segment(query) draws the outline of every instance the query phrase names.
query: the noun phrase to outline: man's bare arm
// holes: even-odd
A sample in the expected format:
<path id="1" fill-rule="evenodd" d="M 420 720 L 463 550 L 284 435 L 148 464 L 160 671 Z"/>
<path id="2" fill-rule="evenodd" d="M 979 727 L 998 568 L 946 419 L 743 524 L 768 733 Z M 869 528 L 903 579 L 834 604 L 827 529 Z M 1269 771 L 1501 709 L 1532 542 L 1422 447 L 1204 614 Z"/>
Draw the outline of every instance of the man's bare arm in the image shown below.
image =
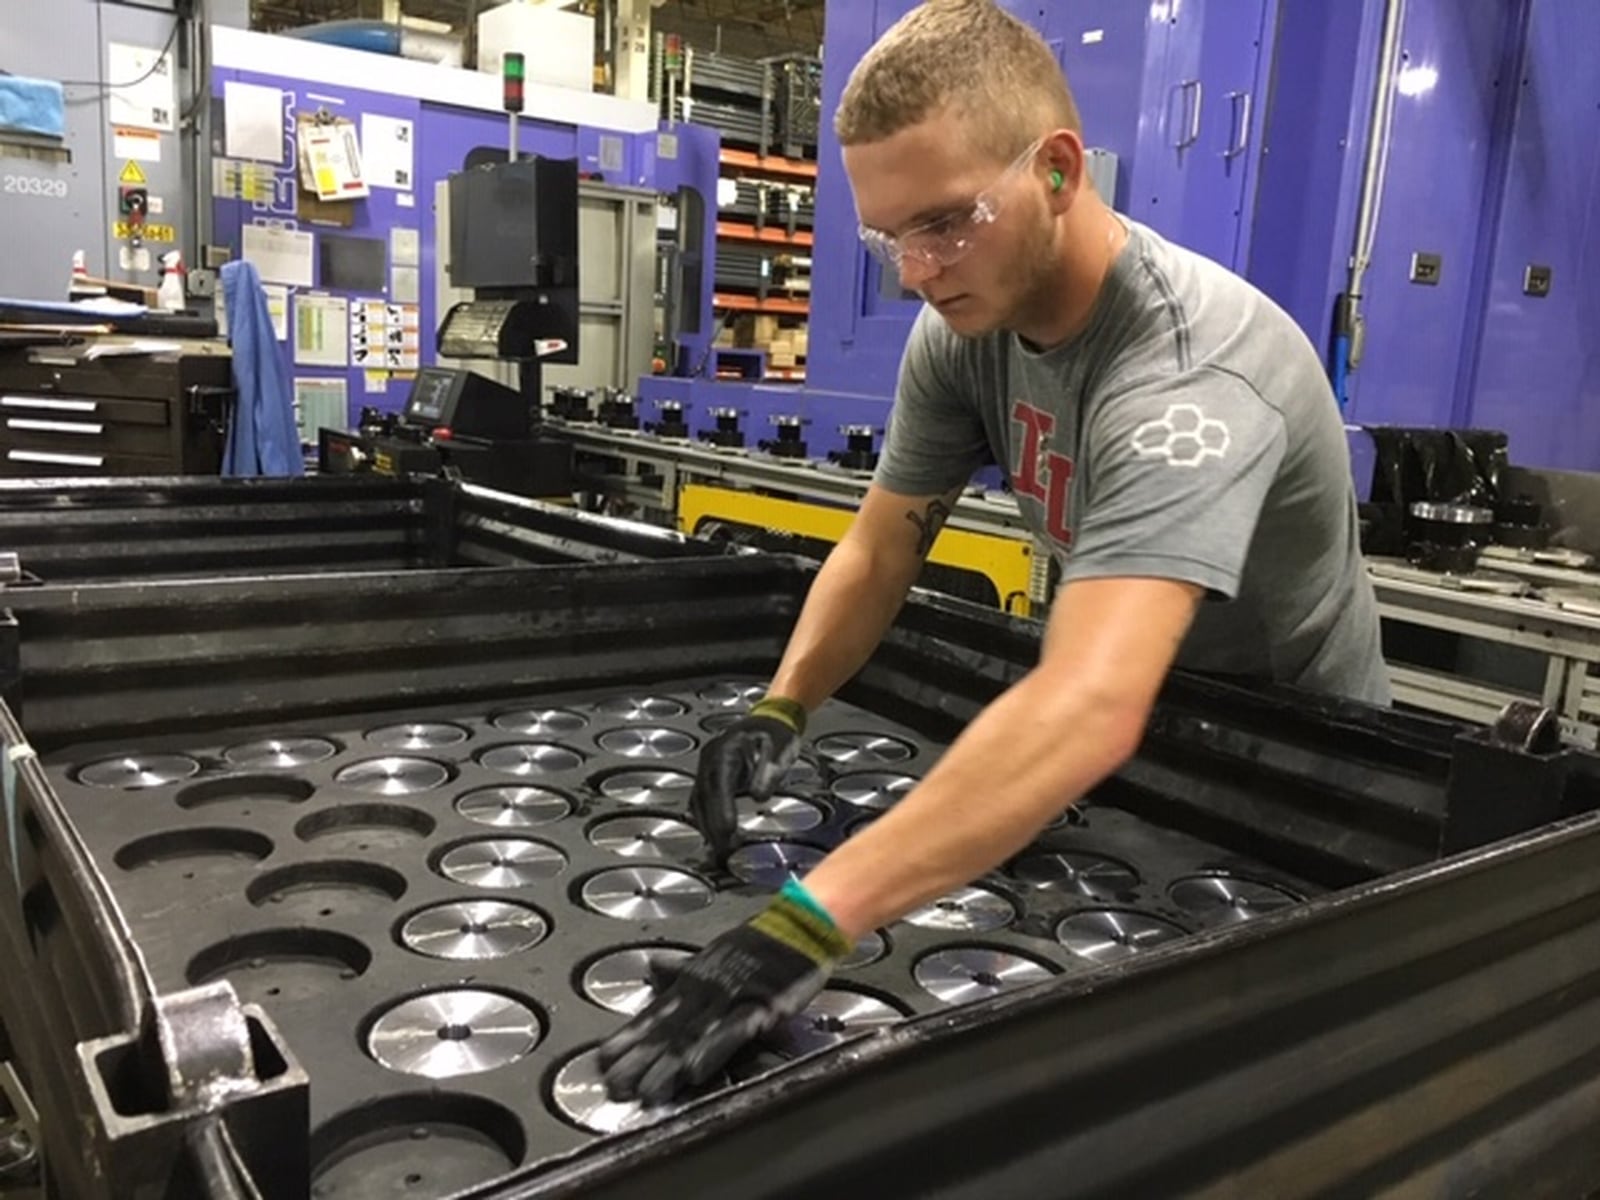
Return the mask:
<path id="1" fill-rule="evenodd" d="M 864 665 L 896 616 L 960 493 L 959 487 L 944 495 L 907 496 L 891 492 L 873 484 L 848 532 L 829 554 L 811 588 L 771 686 L 771 693 L 793 699 L 811 710 L 831 695 Z"/>

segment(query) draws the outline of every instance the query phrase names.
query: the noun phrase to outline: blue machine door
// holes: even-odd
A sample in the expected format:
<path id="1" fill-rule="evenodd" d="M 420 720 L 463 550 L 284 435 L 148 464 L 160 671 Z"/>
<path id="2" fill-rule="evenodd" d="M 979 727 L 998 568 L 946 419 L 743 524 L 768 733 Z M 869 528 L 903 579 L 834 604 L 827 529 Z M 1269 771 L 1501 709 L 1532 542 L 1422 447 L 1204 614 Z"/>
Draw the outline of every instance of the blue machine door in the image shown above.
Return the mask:
<path id="1" fill-rule="evenodd" d="M 1160 121 L 1154 124 L 1162 143 L 1157 155 L 1165 165 L 1157 177 L 1158 204 L 1149 215 L 1165 236 L 1232 269 L 1241 266 L 1241 231 L 1248 223 L 1247 205 L 1261 115 L 1256 93 L 1268 0 L 1183 0 L 1172 5 Z"/>

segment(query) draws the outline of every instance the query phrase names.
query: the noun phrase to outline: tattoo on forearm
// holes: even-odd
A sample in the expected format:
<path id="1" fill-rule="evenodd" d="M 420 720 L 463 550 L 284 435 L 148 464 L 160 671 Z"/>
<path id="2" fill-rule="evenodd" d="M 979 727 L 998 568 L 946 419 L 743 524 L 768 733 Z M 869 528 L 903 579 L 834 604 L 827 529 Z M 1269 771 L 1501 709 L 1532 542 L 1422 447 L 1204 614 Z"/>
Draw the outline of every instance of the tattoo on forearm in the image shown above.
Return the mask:
<path id="1" fill-rule="evenodd" d="M 950 515 L 951 509 L 940 499 L 935 499 L 928 504 L 924 512 L 920 514 L 914 510 L 906 513 L 906 519 L 918 528 L 917 554 L 925 557 L 931 549 L 946 518 Z"/>

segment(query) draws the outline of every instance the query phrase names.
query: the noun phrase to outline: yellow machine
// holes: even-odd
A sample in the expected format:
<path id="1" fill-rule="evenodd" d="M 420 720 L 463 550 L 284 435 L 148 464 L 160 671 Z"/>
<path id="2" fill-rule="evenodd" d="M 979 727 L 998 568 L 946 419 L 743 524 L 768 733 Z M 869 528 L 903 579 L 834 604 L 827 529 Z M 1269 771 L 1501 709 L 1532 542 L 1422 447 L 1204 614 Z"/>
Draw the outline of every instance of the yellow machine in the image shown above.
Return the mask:
<path id="1" fill-rule="evenodd" d="M 836 544 L 854 517 L 853 511 L 823 504 L 792 501 L 755 492 L 686 483 L 678 493 L 677 515 L 680 530 L 695 535 L 711 523 L 774 531 Z M 929 555 L 929 562 L 986 582 L 988 587 L 967 585 L 953 590 L 973 598 L 982 593 L 989 603 L 1017 616 L 1033 616 L 1032 597 L 1038 593 L 1033 545 L 1027 540 L 945 527 Z"/>

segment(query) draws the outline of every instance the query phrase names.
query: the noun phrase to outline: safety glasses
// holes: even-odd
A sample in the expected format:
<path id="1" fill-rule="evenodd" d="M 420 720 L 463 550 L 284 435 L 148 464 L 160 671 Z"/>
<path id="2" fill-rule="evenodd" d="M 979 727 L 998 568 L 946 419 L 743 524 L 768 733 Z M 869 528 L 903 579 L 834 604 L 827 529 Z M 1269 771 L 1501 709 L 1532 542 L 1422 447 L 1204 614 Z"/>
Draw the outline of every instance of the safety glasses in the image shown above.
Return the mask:
<path id="1" fill-rule="evenodd" d="M 928 266 L 949 267 L 971 250 L 980 231 L 999 217 L 1004 189 L 1011 179 L 1030 165 L 1045 140 L 1041 137 L 1020 154 L 987 189 L 977 195 L 970 205 L 918 226 L 898 236 L 862 225 L 858 226 L 859 236 L 870 252 L 883 263 L 898 269 L 904 259 L 909 258 Z"/>

